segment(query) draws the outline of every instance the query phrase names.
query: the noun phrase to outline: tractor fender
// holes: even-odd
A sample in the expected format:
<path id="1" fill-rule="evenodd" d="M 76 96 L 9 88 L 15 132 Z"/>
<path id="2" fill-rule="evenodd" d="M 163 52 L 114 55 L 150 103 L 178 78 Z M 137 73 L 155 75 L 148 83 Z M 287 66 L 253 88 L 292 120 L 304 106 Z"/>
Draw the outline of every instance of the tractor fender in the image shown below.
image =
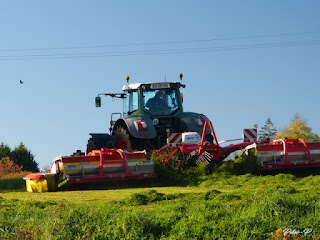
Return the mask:
<path id="1" fill-rule="evenodd" d="M 198 132 L 201 136 L 202 134 L 203 128 L 204 126 L 203 122 L 205 121 L 209 121 L 209 120 L 205 115 L 192 112 L 185 112 L 181 115 L 180 116 L 180 120 L 182 124 L 186 129 L 183 129 L 183 131 L 185 131 Z M 207 127 L 206 132 L 206 134 L 210 134 L 211 132 L 209 127 Z"/>
<path id="2" fill-rule="evenodd" d="M 156 137 L 157 133 L 155 127 L 151 118 L 143 116 L 130 116 L 123 118 L 119 118 L 116 122 L 113 129 L 115 129 L 119 126 L 125 126 L 128 130 L 130 134 L 131 135 L 136 138 L 143 139 L 152 139 Z M 144 128 L 139 130 L 136 123 L 139 122 L 143 122 L 147 125 L 143 125 L 146 127 Z"/>

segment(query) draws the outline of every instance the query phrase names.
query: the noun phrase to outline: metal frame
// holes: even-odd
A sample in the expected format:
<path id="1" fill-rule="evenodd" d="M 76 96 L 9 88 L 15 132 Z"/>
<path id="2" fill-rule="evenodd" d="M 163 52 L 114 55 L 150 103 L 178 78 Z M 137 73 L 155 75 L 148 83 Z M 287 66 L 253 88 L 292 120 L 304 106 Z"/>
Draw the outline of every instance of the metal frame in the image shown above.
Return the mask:
<path id="1" fill-rule="evenodd" d="M 271 163 L 267 162 L 268 163 L 262 163 L 257 165 L 257 168 L 259 171 L 270 170 L 295 169 L 300 168 L 309 168 L 320 167 L 320 159 L 315 159 L 312 155 L 311 151 L 316 150 L 320 150 L 320 143 L 306 143 L 304 139 L 300 138 L 296 139 L 292 139 L 282 138 L 283 139 L 278 139 L 265 145 L 258 145 L 257 148 L 258 152 L 260 151 L 273 152 L 281 152 L 281 154 L 284 158 L 283 162 L 275 161 Z M 307 158 L 296 161 L 291 161 L 289 155 L 300 152 L 304 152 L 307 154 Z"/>
<path id="2" fill-rule="evenodd" d="M 128 150 L 116 149 L 103 149 L 98 150 L 94 150 L 86 156 L 74 157 L 66 157 L 62 158 L 62 163 L 69 163 L 72 161 L 86 162 L 89 161 L 99 161 L 99 174 L 95 175 L 69 176 L 65 176 L 67 180 L 67 184 L 86 183 L 92 182 L 122 180 L 130 180 L 147 179 L 156 178 L 156 174 L 154 172 L 150 173 L 132 173 L 129 169 L 127 161 L 130 154 L 134 156 L 140 157 L 144 153 L 139 151 Z M 107 174 L 103 172 L 103 167 L 106 165 L 112 165 L 113 163 L 103 158 L 108 155 L 113 155 L 117 153 L 120 157 L 119 159 L 111 160 L 115 163 L 120 163 L 124 165 L 125 171 L 124 173 L 117 173 Z"/>

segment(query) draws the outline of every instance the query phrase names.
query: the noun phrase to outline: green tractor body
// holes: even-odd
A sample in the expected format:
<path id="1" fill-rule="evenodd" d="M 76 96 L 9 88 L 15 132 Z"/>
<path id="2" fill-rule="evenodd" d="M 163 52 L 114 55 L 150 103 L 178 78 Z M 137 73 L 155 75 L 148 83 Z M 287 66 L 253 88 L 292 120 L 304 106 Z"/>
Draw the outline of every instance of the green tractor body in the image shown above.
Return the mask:
<path id="1" fill-rule="evenodd" d="M 183 99 L 180 90 L 186 86 L 179 82 L 159 82 L 155 83 L 128 84 L 123 87 L 123 93 L 115 94 L 99 94 L 96 98 L 96 106 L 101 107 L 101 100 L 100 95 L 110 96 L 124 99 L 124 104 L 123 113 L 113 113 L 111 117 L 110 126 L 110 134 L 102 133 L 90 134 L 91 136 L 88 142 L 87 152 L 104 147 L 109 148 L 116 148 L 127 149 L 144 150 L 148 151 L 161 148 L 166 142 L 168 133 L 197 132 L 201 135 L 204 121 L 209 120 L 204 115 L 191 112 L 184 112 L 182 103 Z M 113 121 L 114 115 L 118 115 L 117 119 Z"/>

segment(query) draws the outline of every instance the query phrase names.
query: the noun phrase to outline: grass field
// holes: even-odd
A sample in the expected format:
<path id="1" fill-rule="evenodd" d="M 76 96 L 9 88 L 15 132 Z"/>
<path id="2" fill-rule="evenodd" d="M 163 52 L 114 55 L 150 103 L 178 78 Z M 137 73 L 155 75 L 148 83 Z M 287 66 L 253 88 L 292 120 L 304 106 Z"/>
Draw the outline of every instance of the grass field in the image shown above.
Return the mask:
<path id="1" fill-rule="evenodd" d="M 0 195 L 0 239 L 6 239 L 283 239 L 284 233 L 288 232 L 287 239 L 320 239 L 320 176 L 313 176 L 298 178 L 288 174 L 281 174 L 274 176 L 256 176 L 248 174 L 239 176 L 216 174 L 202 179 L 192 186 L 178 186 L 164 187 L 146 186 L 142 188 L 126 188 L 110 190 L 80 190 L 45 193 L 28 193 L 24 191 L 2 191 Z"/>

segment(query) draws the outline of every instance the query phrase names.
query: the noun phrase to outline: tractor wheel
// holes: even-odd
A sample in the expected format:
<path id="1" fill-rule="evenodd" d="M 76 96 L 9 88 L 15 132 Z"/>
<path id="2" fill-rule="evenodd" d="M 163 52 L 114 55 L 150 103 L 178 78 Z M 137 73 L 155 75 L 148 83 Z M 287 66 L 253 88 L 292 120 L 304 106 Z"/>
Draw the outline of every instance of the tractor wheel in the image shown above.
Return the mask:
<path id="1" fill-rule="evenodd" d="M 123 149 L 140 150 L 139 151 L 145 150 L 150 153 L 153 148 L 153 146 L 151 140 L 147 139 L 140 139 L 132 137 L 126 128 L 120 126 L 116 129 L 115 130 L 113 134 L 113 146 L 114 148 Z"/>
<path id="2" fill-rule="evenodd" d="M 133 149 L 132 146 L 132 144 L 129 133 L 126 129 L 120 126 L 114 130 L 113 137 L 113 147 L 119 149 Z"/>

